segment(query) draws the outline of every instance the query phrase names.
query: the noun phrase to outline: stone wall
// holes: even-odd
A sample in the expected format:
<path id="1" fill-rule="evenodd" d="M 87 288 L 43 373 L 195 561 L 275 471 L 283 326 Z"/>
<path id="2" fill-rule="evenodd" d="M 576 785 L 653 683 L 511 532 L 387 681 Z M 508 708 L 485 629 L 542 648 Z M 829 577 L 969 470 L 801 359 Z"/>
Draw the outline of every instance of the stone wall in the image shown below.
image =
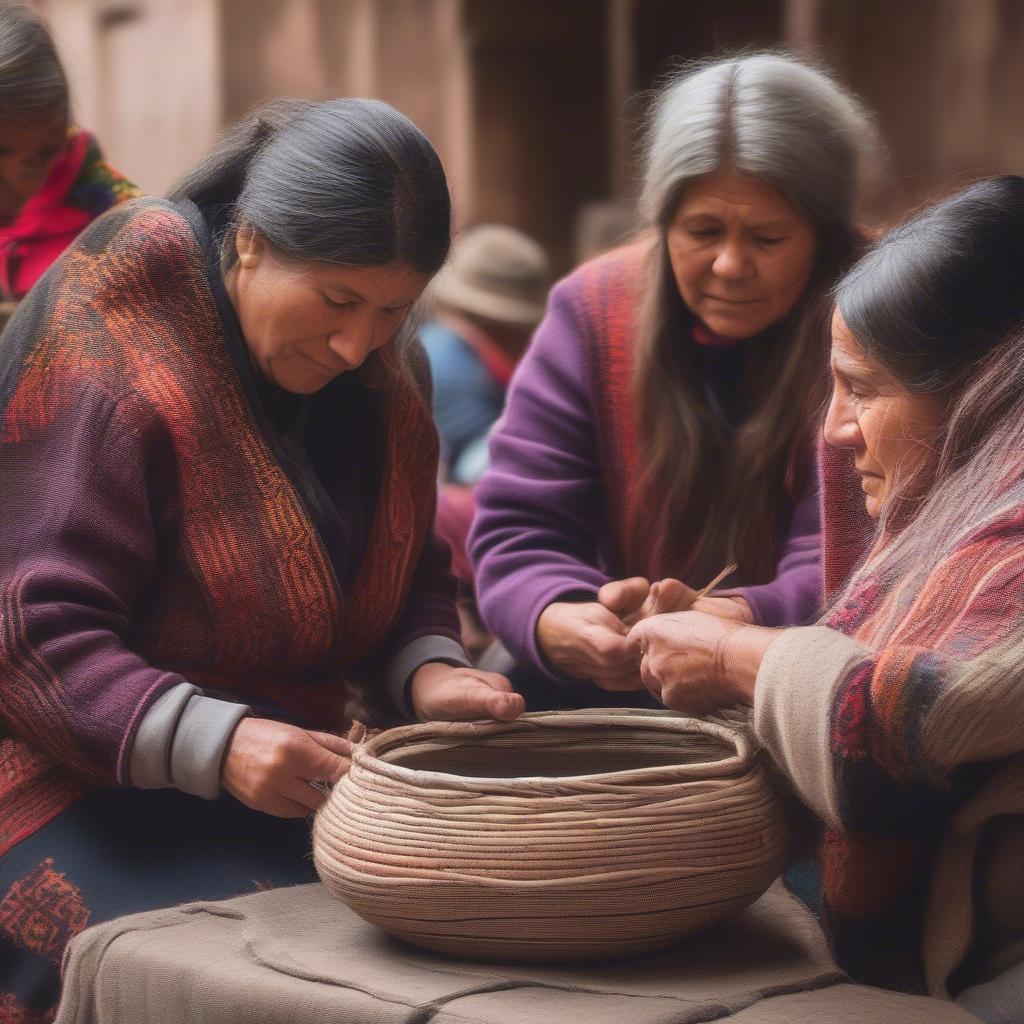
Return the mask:
<path id="1" fill-rule="evenodd" d="M 112 160 L 149 191 L 160 192 L 205 150 L 220 125 L 265 99 L 284 94 L 305 96 L 372 95 L 388 100 L 416 121 L 433 140 L 450 174 L 460 224 L 499 219 L 524 228 L 547 244 L 561 269 L 573 262 L 572 227 L 581 208 L 604 197 L 628 201 L 635 191 L 638 130 L 652 86 L 682 60 L 742 46 L 790 45 L 822 56 L 876 111 L 890 148 L 889 183 L 870 203 L 874 213 L 886 219 L 980 174 L 1024 169 L 1024 0 L 604 0 L 36 0 L 49 16 L 69 69 L 79 120 L 98 132 Z"/>

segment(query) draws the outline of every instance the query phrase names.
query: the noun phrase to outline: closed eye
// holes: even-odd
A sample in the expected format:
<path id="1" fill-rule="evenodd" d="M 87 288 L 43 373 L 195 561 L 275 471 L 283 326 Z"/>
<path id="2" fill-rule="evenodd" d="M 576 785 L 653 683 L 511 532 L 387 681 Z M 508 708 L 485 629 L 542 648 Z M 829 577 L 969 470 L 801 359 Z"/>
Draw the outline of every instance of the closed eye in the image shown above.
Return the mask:
<path id="1" fill-rule="evenodd" d="M 325 303 L 330 307 L 336 309 L 344 309 L 355 305 L 354 300 L 334 300 L 322 292 Z"/>
<path id="2" fill-rule="evenodd" d="M 861 401 L 869 397 L 869 392 L 861 387 L 856 383 L 852 381 L 843 374 L 839 374 L 838 378 L 844 392 L 856 401 Z"/>

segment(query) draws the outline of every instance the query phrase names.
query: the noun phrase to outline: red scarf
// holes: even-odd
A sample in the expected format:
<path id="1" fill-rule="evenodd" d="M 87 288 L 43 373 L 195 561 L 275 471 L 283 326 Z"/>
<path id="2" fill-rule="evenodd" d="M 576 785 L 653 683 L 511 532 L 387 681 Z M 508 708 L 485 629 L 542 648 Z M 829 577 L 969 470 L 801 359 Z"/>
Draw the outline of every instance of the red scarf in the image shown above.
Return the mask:
<path id="1" fill-rule="evenodd" d="M 56 160 L 41 190 L 26 202 L 12 225 L 0 229 L 0 291 L 7 300 L 22 298 L 55 260 L 90 222 L 112 205 L 140 194 L 136 188 L 104 164 L 97 146 L 90 133 L 76 128 L 71 130 L 64 153 Z M 77 203 L 72 201 L 72 193 L 84 185 Z"/>

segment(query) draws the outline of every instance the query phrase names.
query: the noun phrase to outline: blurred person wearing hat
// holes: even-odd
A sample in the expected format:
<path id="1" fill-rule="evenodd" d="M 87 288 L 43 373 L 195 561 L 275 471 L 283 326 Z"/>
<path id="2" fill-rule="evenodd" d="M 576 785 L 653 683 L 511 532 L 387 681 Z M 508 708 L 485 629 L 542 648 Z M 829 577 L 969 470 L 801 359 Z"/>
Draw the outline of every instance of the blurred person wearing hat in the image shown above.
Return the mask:
<path id="1" fill-rule="evenodd" d="M 441 474 L 435 530 L 452 548 L 452 568 L 460 584 L 459 608 L 463 642 L 473 656 L 481 652 L 492 640 L 479 619 L 473 594 L 473 571 L 465 547 L 475 510 L 473 488 L 488 466 L 488 435 L 504 408 L 505 393 L 517 363 L 527 347 L 533 330 L 543 317 L 550 276 L 549 260 L 540 245 L 518 230 L 505 225 L 485 224 L 468 229 L 456 243 L 451 261 L 432 288 L 436 317 L 420 331 L 433 376 L 433 411 L 441 442 Z"/>
<path id="2" fill-rule="evenodd" d="M 533 330 L 543 317 L 550 276 L 549 260 L 540 245 L 514 228 L 487 223 L 468 230 L 457 243 L 451 260 L 432 291 L 437 307 L 436 318 L 422 329 L 421 337 L 429 358 L 434 382 L 433 408 L 441 439 L 445 480 L 464 485 L 474 485 L 486 467 L 486 436 L 502 411 L 506 389 L 516 364 L 527 347 Z"/>

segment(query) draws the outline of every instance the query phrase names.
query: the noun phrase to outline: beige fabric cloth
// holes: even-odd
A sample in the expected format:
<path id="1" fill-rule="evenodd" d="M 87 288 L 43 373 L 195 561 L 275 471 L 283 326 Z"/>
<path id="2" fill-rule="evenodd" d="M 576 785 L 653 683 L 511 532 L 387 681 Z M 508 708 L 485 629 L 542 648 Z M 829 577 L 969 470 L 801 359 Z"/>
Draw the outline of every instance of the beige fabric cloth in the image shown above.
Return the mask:
<path id="1" fill-rule="evenodd" d="M 975 942 L 988 949 L 992 964 L 978 964 L 981 974 L 1008 970 L 1014 966 L 1012 952 L 1018 957 L 1024 952 L 1012 938 L 1014 919 L 1021 915 L 1024 865 L 1016 858 L 1022 852 L 1014 837 L 1019 834 L 1024 812 L 1024 754 L 1008 760 L 977 794 L 958 811 L 947 829 L 932 868 L 923 937 L 925 965 L 929 991 L 944 995 L 951 972 L 962 962 Z M 982 839 L 988 828 L 996 828 L 996 844 L 989 862 L 990 873 L 975 886 L 975 868 Z M 982 934 L 986 927 L 995 928 L 995 935 Z M 1015 870 L 1008 862 L 1016 859 Z"/>
<path id="2" fill-rule="evenodd" d="M 758 739 L 794 786 L 803 801 L 829 827 L 840 827 L 840 822 L 829 745 L 831 708 L 836 690 L 851 666 L 869 654 L 868 649 L 852 638 L 823 626 L 788 628 L 774 640 L 762 659 L 755 692 L 754 729 Z"/>
<path id="3" fill-rule="evenodd" d="M 397 942 L 356 916 L 318 884 L 278 890 L 218 903 L 199 903 L 126 917 L 85 931 L 69 947 L 64 994 L 56 1024 L 281 1024 L 300 1021 L 368 1024 L 684 1024 L 725 1019 L 740 1024 L 977 1024 L 977 1019 L 952 1004 L 846 984 L 828 956 L 821 933 L 810 914 L 778 884 L 734 920 L 659 953 L 590 965 L 560 966 L 497 964 L 450 959 Z"/>

